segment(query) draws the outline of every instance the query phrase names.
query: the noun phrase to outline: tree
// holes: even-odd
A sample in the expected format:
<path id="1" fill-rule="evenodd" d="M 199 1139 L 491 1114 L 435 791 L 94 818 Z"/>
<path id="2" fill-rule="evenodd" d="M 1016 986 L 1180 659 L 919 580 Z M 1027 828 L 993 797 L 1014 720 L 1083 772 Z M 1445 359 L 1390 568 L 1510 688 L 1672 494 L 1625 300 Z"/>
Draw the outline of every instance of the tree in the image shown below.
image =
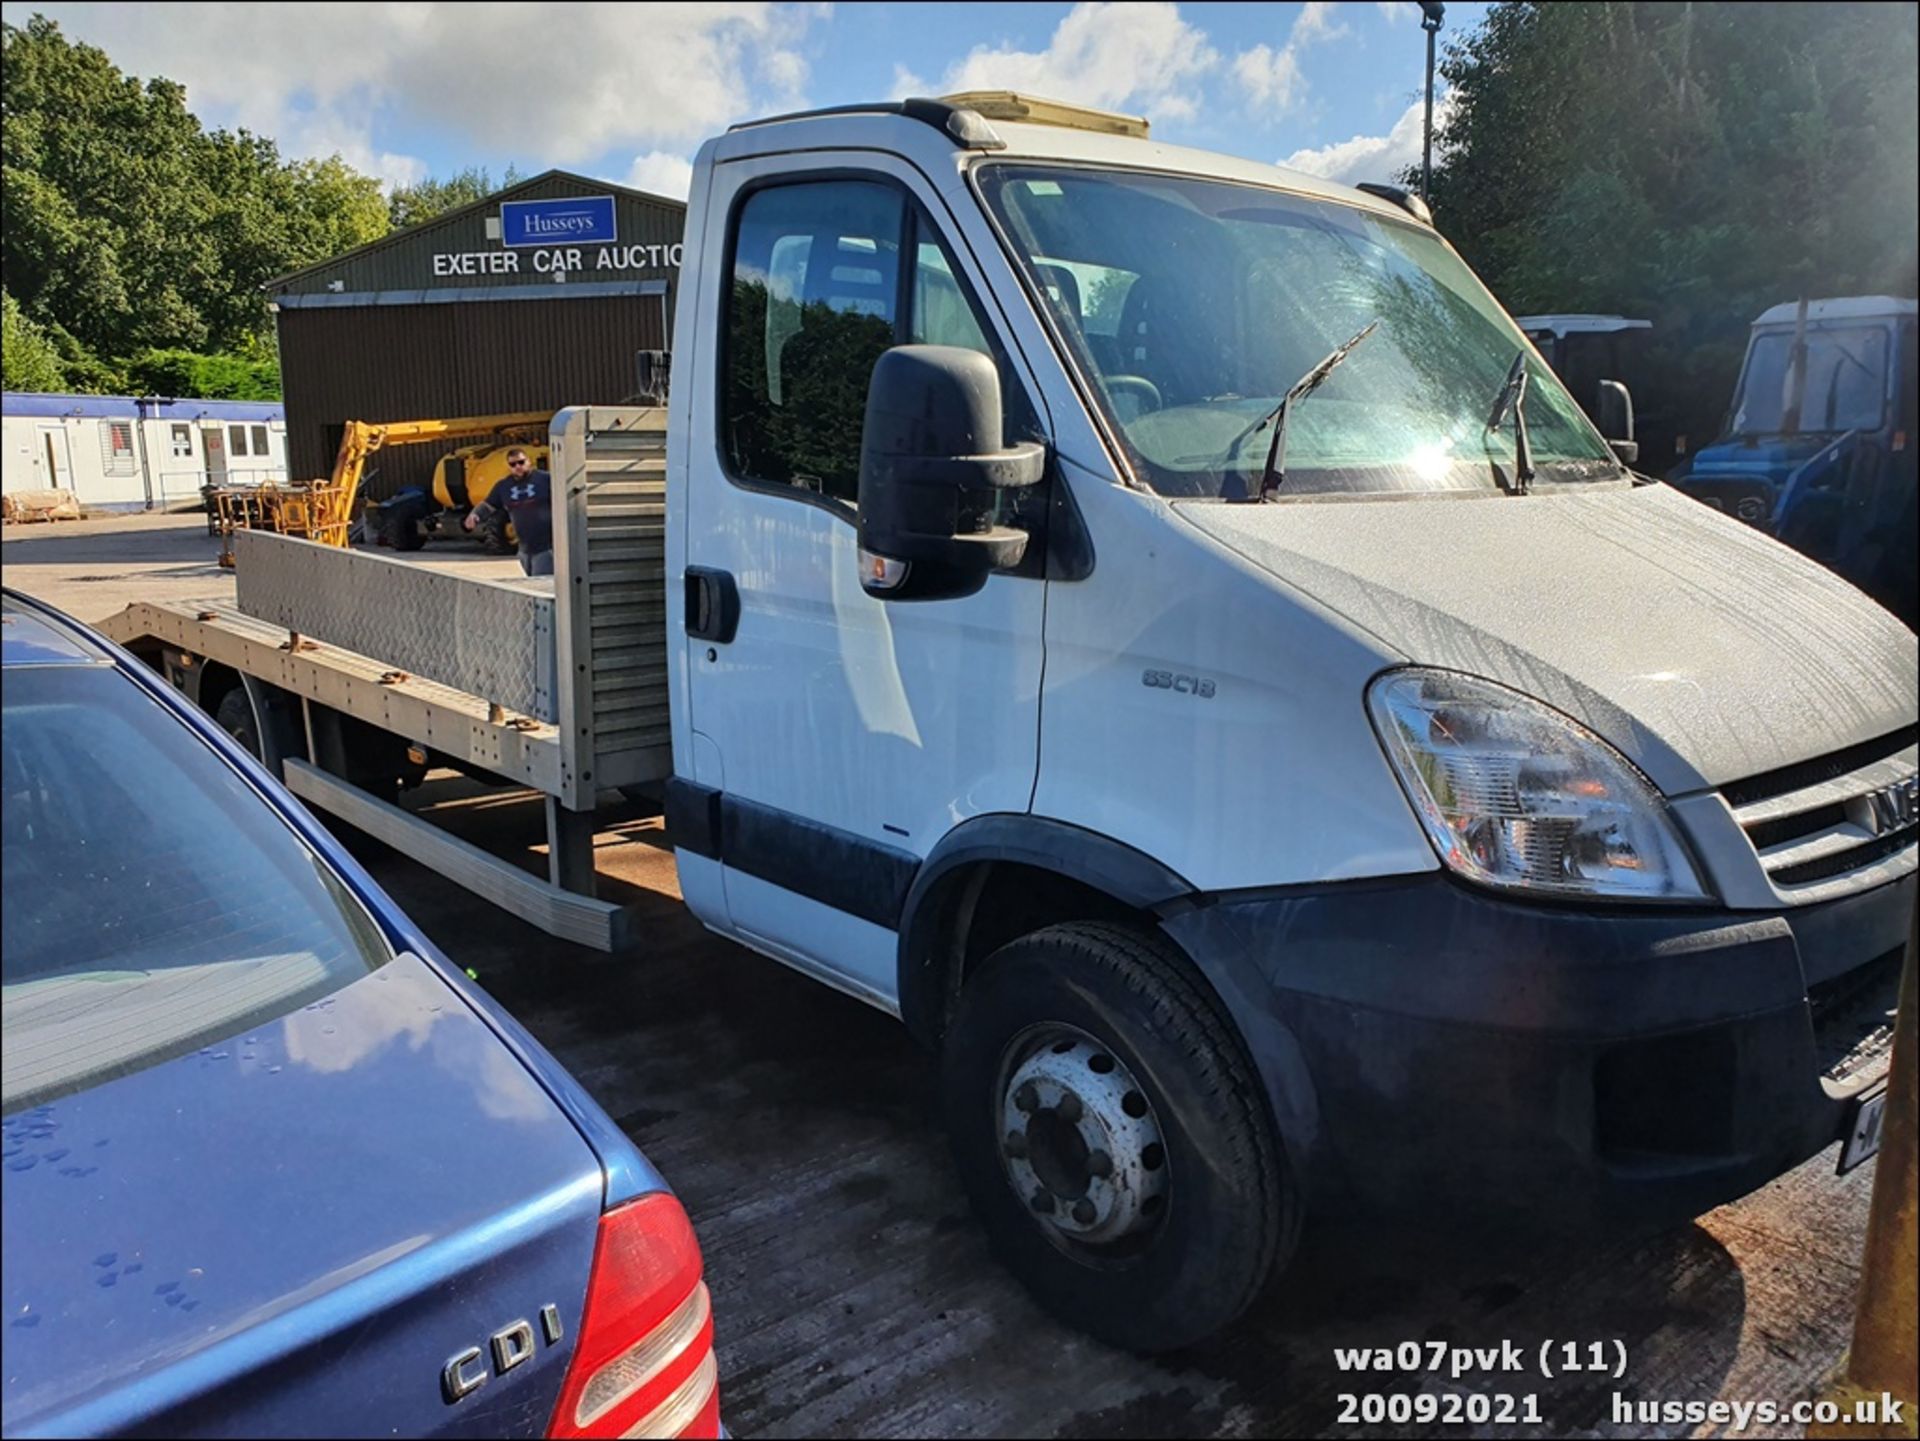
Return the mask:
<path id="1" fill-rule="evenodd" d="M 229 353 L 206 355 L 180 350 L 150 350 L 128 362 L 128 375 L 132 389 L 141 394 L 246 400 L 278 400 L 280 396 L 278 364 L 271 354 L 255 358 Z"/>
<path id="2" fill-rule="evenodd" d="M 407 186 L 396 187 L 387 200 L 390 228 L 397 229 L 419 224 L 452 210 L 480 201 L 500 189 L 510 188 L 524 178 L 510 164 L 499 186 L 495 186 L 485 167 L 468 167 L 445 179 L 428 178 Z"/>
<path id="3" fill-rule="evenodd" d="M 1911 6 L 1841 3 L 1814 5 L 1662 4 L 1612 0 L 1573 5 L 1508 0 L 1450 47 L 1442 66 L 1454 108 L 1436 155 L 1432 200 L 1439 224 L 1512 311 L 1617 311 L 1654 321 L 1647 371 L 1689 432 L 1710 435 L 1724 410 L 1752 318 L 1769 305 L 1802 295 L 1915 294 L 1916 264 L 1916 10 Z"/>
<path id="4" fill-rule="evenodd" d="M 376 179 L 356 173 L 338 157 L 285 162 L 273 141 L 242 130 L 207 132 L 187 107 L 185 88 L 161 77 L 143 83 L 122 73 L 99 48 L 67 41 L 56 24 L 35 14 L 24 27 L 1 26 L 0 151 L 7 201 L 0 255 L 6 286 L 26 318 L 67 335 L 83 359 L 125 357 L 153 350 L 228 351 L 266 333 L 269 319 L 263 285 L 273 277 L 377 238 L 388 230 L 387 208 Z"/>
<path id="5" fill-rule="evenodd" d="M 10 293 L 0 288 L 0 373 L 6 391 L 59 391 L 65 382 L 58 352 L 43 330 L 24 315 Z"/>

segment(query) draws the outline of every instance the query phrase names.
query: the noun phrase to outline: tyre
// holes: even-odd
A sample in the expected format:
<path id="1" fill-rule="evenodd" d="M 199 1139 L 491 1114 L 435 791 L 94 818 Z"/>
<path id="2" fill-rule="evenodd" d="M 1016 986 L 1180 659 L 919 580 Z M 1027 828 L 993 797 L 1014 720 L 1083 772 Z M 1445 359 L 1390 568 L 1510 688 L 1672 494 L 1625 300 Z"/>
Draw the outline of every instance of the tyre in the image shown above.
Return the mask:
<path id="1" fill-rule="evenodd" d="M 475 529 L 485 552 L 495 555 L 511 555 L 517 553 L 517 545 L 509 530 L 509 519 L 504 509 L 494 507 Z"/>
<path id="2" fill-rule="evenodd" d="M 416 510 L 410 506 L 397 506 L 385 513 L 388 538 L 392 548 L 400 552 L 411 552 L 421 550 L 426 544 L 426 536 L 418 521 Z"/>
<path id="3" fill-rule="evenodd" d="M 214 712 L 215 722 L 246 750 L 258 760 L 263 755 L 252 704 L 243 685 L 235 685 L 223 694 Z"/>
<path id="4" fill-rule="evenodd" d="M 1162 939 L 1106 922 L 1056 925 L 1019 939 L 990 956 L 962 993 L 943 1047 L 941 1085 L 960 1173 L 996 1254 L 1047 1309 L 1082 1331 L 1126 1349 L 1158 1352 L 1194 1344 L 1236 1320 L 1293 1248 L 1300 1218 L 1257 1076 L 1237 1034 L 1203 984 Z"/>

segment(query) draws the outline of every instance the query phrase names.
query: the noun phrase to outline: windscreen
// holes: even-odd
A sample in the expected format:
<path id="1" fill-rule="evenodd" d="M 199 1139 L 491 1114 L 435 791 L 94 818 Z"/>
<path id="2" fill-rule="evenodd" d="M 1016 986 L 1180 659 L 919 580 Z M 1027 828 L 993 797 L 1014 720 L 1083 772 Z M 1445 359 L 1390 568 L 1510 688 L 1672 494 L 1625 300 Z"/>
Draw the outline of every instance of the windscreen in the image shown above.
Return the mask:
<path id="1" fill-rule="evenodd" d="M 1886 392 L 1887 332 L 1880 326 L 1814 328 L 1806 331 L 1806 382 L 1800 399 L 1799 432 L 1838 434 L 1851 429 L 1875 430 L 1881 425 Z M 1792 363 L 1793 332 L 1789 329 L 1758 332 L 1754 335 L 1733 410 L 1730 432 L 1735 436 L 1771 436 L 1783 433 L 1795 390 Z"/>
<path id="2" fill-rule="evenodd" d="M 390 953 L 368 914 L 315 855 L 232 768 L 159 703 L 109 666 L 16 666 L 6 673 L 0 747 L 5 831 L 0 851 L 0 1108 L 9 1113 L 157 1063 L 288 1013 L 383 964 Z"/>
<path id="3" fill-rule="evenodd" d="M 1248 185 L 1114 170 L 1007 164 L 982 167 L 981 189 L 1145 481 L 1164 495 L 1241 499 L 1257 492 L 1273 432 L 1258 422 L 1322 359 L 1376 321 L 1377 327 L 1288 418 L 1284 498 L 1331 494 L 1491 490 L 1508 483 L 1515 465 L 1512 422 L 1490 431 L 1487 422 L 1517 354 L 1527 348 L 1525 413 L 1538 484 L 1619 480 L 1625 473 L 1558 381 L 1459 258 L 1431 231 L 1348 206 Z"/>

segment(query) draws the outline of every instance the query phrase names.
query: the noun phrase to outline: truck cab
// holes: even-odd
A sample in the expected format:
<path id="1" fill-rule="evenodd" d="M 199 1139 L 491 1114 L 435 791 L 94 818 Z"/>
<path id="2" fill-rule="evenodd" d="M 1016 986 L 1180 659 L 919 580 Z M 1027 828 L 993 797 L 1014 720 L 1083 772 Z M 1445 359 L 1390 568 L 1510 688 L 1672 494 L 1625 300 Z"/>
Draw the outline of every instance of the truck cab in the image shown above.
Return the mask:
<path id="1" fill-rule="evenodd" d="M 1915 397 L 1920 378 L 1916 365 L 1916 303 L 1911 299 L 1864 296 L 1777 304 L 1757 317 L 1722 436 L 1671 478 L 1682 491 L 1775 536 L 1847 577 L 1911 624 L 1916 624 L 1916 524 Z"/>
<path id="2" fill-rule="evenodd" d="M 961 1172 L 998 1250 L 1050 1307 L 1116 1344 L 1185 1345 L 1231 1320 L 1293 1249 L 1305 1210 L 1344 1202 L 1508 1213 L 1563 1225 L 1700 1212 L 1797 1164 L 1853 1127 L 1885 1069 L 1885 1013 L 1915 897 L 1916 637 L 1847 583 L 1755 529 L 1629 473 L 1525 337 L 1432 226 L 1388 197 L 1151 140 L 1144 122 L 997 94 L 857 107 L 742 125 L 702 147 L 692 186 L 668 439 L 667 618 L 674 774 L 666 798 L 685 900 L 708 926 L 890 1012 L 936 1048 Z"/>

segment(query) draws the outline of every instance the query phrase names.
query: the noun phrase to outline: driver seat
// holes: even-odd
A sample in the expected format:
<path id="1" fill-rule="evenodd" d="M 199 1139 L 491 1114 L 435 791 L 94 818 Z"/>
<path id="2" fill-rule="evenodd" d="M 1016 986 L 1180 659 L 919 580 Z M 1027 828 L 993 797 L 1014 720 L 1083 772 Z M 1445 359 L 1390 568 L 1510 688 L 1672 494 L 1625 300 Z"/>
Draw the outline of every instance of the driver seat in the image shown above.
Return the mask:
<path id="1" fill-rule="evenodd" d="M 1208 391 L 1203 379 L 1206 373 L 1205 356 L 1195 350 L 1195 339 L 1185 321 L 1191 314 L 1195 299 L 1166 281 L 1143 274 L 1129 289 L 1122 307 L 1118 339 L 1120 355 L 1117 373 L 1138 375 L 1154 383 L 1167 406 L 1203 399 Z"/>

